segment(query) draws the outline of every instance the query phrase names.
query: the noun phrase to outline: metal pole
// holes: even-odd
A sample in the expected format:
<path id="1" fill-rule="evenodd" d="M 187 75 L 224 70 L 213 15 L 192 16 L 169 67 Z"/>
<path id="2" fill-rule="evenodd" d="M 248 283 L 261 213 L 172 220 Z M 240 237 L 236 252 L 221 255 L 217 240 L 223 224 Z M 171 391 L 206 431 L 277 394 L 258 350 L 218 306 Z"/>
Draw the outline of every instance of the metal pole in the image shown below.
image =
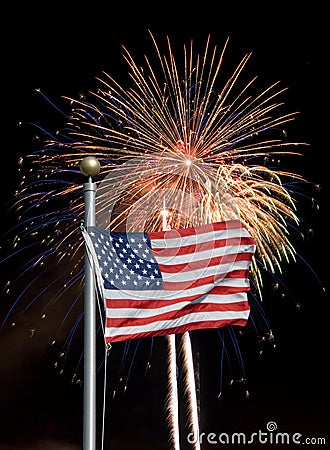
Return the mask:
<path id="1" fill-rule="evenodd" d="M 93 264 L 91 257 L 87 252 L 87 248 L 85 248 L 85 274 L 84 297 L 84 384 L 83 413 L 83 450 L 96 450 L 96 301 L 94 277 Z M 80 165 L 80 169 L 88 178 L 88 182 L 84 184 L 83 189 L 84 193 L 85 213 L 84 221 L 86 229 L 89 226 L 95 226 L 95 203 L 96 183 L 92 183 L 92 176 L 99 172 L 100 164 L 94 157 L 88 157 L 83 159 Z"/>
<path id="2" fill-rule="evenodd" d="M 84 299 L 84 383 L 83 422 L 83 450 L 95 450 L 96 446 L 96 352 L 96 315 L 95 292 L 95 288 L 93 272 L 93 267 L 90 255 L 87 254 L 87 250 L 85 248 L 85 276 Z M 89 182 L 84 184 L 85 218 L 85 227 L 91 226 L 95 226 L 95 200 L 96 184 L 91 182 L 91 177 L 89 177 Z"/>

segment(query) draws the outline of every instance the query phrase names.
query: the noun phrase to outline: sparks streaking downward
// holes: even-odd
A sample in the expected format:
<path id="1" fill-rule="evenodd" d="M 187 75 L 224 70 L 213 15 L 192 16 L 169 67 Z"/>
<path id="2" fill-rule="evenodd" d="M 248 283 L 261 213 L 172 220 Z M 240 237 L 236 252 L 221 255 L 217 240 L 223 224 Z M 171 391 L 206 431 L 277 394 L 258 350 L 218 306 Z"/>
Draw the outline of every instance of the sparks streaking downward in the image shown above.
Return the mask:
<path id="1" fill-rule="evenodd" d="M 67 98 L 71 106 L 64 129 L 58 133 L 45 132 L 42 148 L 20 160 L 21 180 L 13 206 L 19 215 L 19 223 L 14 230 L 12 258 L 29 248 L 34 256 L 23 265 L 17 280 L 8 280 L 6 286 L 9 296 L 13 288 L 16 298 L 3 321 L 3 326 L 12 323 L 16 307 L 25 298 L 24 311 L 38 300 L 41 305 L 40 318 L 46 318 L 48 310 L 69 297 L 71 302 L 59 320 L 57 335 L 70 322 L 70 332 L 64 344 L 65 355 L 68 351 L 82 319 L 83 241 L 79 228 L 84 213 L 78 176 L 80 161 L 91 154 L 100 160 L 102 169 L 96 197 L 96 219 L 98 226 L 115 231 L 136 231 L 157 232 L 162 230 L 162 213 L 164 202 L 169 211 L 168 226 L 173 229 L 196 227 L 215 222 L 239 220 L 257 243 L 251 269 L 251 315 L 263 316 L 260 305 L 264 272 L 280 276 L 283 264 L 295 260 L 294 232 L 299 225 L 296 203 L 300 185 L 306 181 L 297 173 L 281 168 L 278 159 L 300 155 L 296 148 L 309 145 L 302 142 L 288 142 L 283 127 L 295 120 L 297 113 L 288 113 L 282 98 L 286 90 L 277 82 L 261 88 L 256 77 L 246 77 L 246 68 L 252 53 L 247 53 L 221 83 L 228 39 L 220 50 L 208 38 L 201 54 L 196 53 L 192 42 L 184 48 L 180 63 L 175 59 L 169 37 L 167 40 L 167 53 L 163 55 L 151 32 L 157 64 L 145 56 L 145 67 L 139 67 L 127 49 L 123 47 L 123 55 L 128 67 L 131 86 L 122 85 L 106 72 L 98 79 L 99 89 L 77 99 Z M 32 270 L 35 276 L 18 295 L 15 286 Z M 266 335 L 272 336 L 265 318 Z M 65 265 L 66 270 L 59 270 L 59 264 Z M 47 274 L 53 278 L 44 283 Z"/>

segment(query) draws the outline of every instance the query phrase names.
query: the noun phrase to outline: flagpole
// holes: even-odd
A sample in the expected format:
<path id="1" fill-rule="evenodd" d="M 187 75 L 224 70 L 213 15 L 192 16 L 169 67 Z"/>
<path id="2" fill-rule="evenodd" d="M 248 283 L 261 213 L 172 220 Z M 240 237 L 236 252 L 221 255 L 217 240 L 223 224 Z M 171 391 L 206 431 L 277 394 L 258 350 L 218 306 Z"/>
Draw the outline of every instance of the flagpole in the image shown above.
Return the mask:
<path id="1" fill-rule="evenodd" d="M 84 389 L 83 408 L 83 450 L 96 450 L 96 310 L 95 287 L 92 262 L 85 248 L 85 267 L 84 302 Z M 80 164 L 80 169 L 83 174 L 88 177 L 88 182 L 84 183 L 83 187 L 85 208 L 84 225 L 87 229 L 88 226 L 95 226 L 95 203 L 96 183 L 92 183 L 92 177 L 98 174 L 100 169 L 100 163 L 95 157 L 85 157 Z"/>

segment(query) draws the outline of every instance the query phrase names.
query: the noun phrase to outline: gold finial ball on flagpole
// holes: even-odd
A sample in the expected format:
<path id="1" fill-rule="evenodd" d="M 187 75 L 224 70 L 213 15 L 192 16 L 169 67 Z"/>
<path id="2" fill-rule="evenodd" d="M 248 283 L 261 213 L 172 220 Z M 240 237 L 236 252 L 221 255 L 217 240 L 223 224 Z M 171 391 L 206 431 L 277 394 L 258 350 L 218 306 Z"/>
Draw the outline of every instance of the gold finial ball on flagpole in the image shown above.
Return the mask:
<path id="1" fill-rule="evenodd" d="M 100 170 L 100 162 L 95 157 L 89 156 L 83 159 L 80 164 L 80 169 L 81 171 L 85 176 L 92 177 L 98 174 Z"/>

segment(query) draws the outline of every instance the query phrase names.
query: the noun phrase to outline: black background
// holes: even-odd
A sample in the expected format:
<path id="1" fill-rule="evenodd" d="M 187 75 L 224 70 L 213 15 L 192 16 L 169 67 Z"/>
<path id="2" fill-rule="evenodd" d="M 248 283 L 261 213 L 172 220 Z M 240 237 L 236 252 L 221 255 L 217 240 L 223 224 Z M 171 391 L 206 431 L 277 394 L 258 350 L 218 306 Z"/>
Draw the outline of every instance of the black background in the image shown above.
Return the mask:
<path id="1" fill-rule="evenodd" d="M 271 82 L 280 80 L 288 87 L 287 102 L 291 110 L 301 111 L 293 129 L 296 138 L 311 143 L 299 168 L 308 180 L 322 187 L 314 194 L 320 209 L 313 208 L 302 211 L 302 231 L 309 237 L 297 245 L 326 288 L 328 284 L 328 229 L 327 225 L 329 148 L 328 131 L 328 86 L 326 80 L 328 45 L 326 11 L 314 3 L 307 8 L 276 4 L 258 7 L 251 4 L 224 8 L 221 4 L 183 5 L 181 10 L 177 4 L 139 5 L 115 5 L 105 2 L 96 2 L 88 6 L 65 4 L 51 3 L 44 8 L 30 3 L 24 6 L 14 4 L 3 13 L 2 48 L 2 171 L 1 196 L 3 233 L 13 225 L 15 219 L 7 210 L 13 192 L 17 186 L 17 158 L 30 150 L 33 133 L 30 126 L 17 127 L 18 122 L 40 123 L 45 127 L 56 127 L 59 118 L 34 90 L 39 88 L 56 103 L 65 95 L 74 97 L 95 87 L 95 79 L 103 70 L 120 79 L 125 76 L 121 45 L 125 45 L 135 57 L 142 59 L 152 47 L 147 29 L 163 42 L 167 34 L 178 51 L 191 39 L 203 48 L 207 34 L 221 48 L 226 38 L 231 36 L 227 53 L 236 63 L 248 51 L 254 52 L 251 67 L 261 78 Z M 193 336 L 193 345 L 199 350 L 201 415 L 201 430 L 214 433 L 237 431 L 249 433 L 264 429 L 268 421 L 276 421 L 279 431 L 298 432 L 309 437 L 326 437 L 329 443 L 329 413 L 328 324 L 329 310 L 328 297 L 315 277 L 300 264 L 285 267 L 284 277 L 294 294 L 283 297 L 270 286 L 265 287 L 265 309 L 276 337 L 276 347 L 265 347 L 263 357 L 259 356 L 260 347 L 253 333 L 242 342 L 247 382 L 243 386 L 235 381 L 230 386 L 230 379 L 238 380 L 238 373 L 227 367 L 223 374 L 224 383 L 222 400 L 218 400 L 221 344 L 216 334 L 205 331 Z M 34 449 L 82 449 L 82 387 L 70 382 L 74 370 L 69 360 L 62 375 L 55 369 L 56 351 L 43 342 L 46 328 L 31 339 L 28 316 L 19 321 L 14 331 L 7 326 L 0 336 L 0 450 Z M 150 370 L 144 375 L 149 352 L 148 342 L 140 345 L 133 363 L 126 394 L 119 388 L 116 400 L 111 400 L 111 384 L 107 409 L 105 449 L 167 449 L 168 436 L 163 409 L 166 390 L 165 342 L 155 338 Z M 112 377 L 120 362 L 121 348 L 117 348 L 108 362 Z M 5 315 L 9 305 L 1 294 L 1 313 Z M 99 396 L 102 400 L 102 376 L 99 372 Z M 6 279 L 6 267 L 1 266 L 2 278 Z M 184 429 L 185 418 L 182 410 L 182 425 Z M 244 398 L 248 388 L 251 398 Z M 129 358 L 135 352 L 132 345 Z"/>

